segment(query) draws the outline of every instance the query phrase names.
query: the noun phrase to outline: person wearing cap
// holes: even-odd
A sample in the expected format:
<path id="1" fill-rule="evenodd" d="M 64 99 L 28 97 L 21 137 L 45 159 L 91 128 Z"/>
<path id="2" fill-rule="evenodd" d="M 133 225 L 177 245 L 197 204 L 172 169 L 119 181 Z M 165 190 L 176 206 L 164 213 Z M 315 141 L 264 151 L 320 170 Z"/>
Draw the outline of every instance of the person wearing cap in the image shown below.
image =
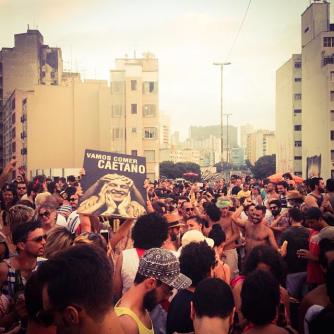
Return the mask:
<path id="1" fill-rule="evenodd" d="M 191 280 L 180 272 L 180 266 L 179 262 L 175 256 L 167 250 L 159 248 L 151 248 L 144 253 L 139 262 L 138 270 L 134 280 L 134 284 L 115 305 L 115 310 L 116 314 L 119 318 L 123 330 L 128 334 L 154 334 L 154 328 L 150 316 L 148 312 L 153 310 L 156 305 L 170 297 L 173 289 L 186 289 L 192 284 Z"/>
<path id="2" fill-rule="evenodd" d="M 133 248 L 123 250 L 119 257 L 117 258 L 115 266 L 114 283 L 114 294 L 115 300 L 118 300 L 133 284 L 134 279 L 138 269 L 139 261 L 145 251 L 151 248 L 162 247 L 168 236 L 168 224 L 165 218 L 156 213 L 151 213 L 139 217 L 132 229 Z"/>
<path id="3" fill-rule="evenodd" d="M 231 277 L 232 279 L 237 276 L 239 272 L 238 265 L 238 255 L 236 247 L 237 247 L 237 242 L 240 238 L 240 232 L 238 227 L 232 219 L 232 212 L 229 210 L 231 206 L 231 202 L 228 198 L 224 197 L 219 197 L 215 205 L 220 209 L 221 217 L 219 223 L 226 235 L 226 241 L 224 247 L 224 262 L 230 267 L 231 271 Z"/>
<path id="4" fill-rule="evenodd" d="M 177 213 L 169 213 L 171 214 L 166 214 L 163 216 L 166 220 L 168 224 L 168 238 L 165 242 L 163 247 L 172 251 L 176 251 L 180 246 L 180 242 L 182 229 L 185 225 L 183 222 L 182 217 Z"/>

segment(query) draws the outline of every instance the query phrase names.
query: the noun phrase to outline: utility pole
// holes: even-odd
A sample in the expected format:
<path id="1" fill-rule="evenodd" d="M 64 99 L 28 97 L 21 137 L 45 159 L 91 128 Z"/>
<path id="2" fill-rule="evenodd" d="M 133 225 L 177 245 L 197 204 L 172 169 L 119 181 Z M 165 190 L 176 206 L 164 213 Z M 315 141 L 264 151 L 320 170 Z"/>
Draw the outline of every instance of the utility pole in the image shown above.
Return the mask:
<path id="1" fill-rule="evenodd" d="M 224 149 L 223 130 L 223 89 L 223 70 L 224 66 L 232 64 L 229 62 L 214 62 L 213 65 L 218 66 L 220 66 L 221 72 L 221 101 L 220 105 L 221 123 L 221 129 L 220 133 L 221 141 L 221 164 L 223 167 L 224 157 Z"/>
<path id="2" fill-rule="evenodd" d="M 226 116 L 227 120 L 226 124 L 227 126 L 226 135 L 227 133 L 227 139 L 226 137 L 227 145 L 227 163 L 231 162 L 230 161 L 230 154 L 229 137 L 229 117 L 233 114 L 229 113 L 227 114 L 223 114 Z"/>

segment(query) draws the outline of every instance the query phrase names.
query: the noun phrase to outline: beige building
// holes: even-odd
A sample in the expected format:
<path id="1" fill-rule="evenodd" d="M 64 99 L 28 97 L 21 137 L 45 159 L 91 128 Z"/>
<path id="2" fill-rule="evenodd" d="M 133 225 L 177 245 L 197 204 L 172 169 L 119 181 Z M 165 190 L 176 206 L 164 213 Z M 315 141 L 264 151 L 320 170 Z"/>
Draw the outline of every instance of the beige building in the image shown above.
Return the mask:
<path id="1" fill-rule="evenodd" d="M 244 149 L 244 155 L 245 153 L 244 159 L 247 159 L 246 154 L 247 144 L 247 140 L 248 134 L 255 132 L 255 130 L 254 126 L 248 123 L 241 126 L 240 126 L 239 130 L 240 136 L 239 138 L 240 142 L 240 147 Z"/>
<path id="2" fill-rule="evenodd" d="M 61 51 L 59 48 L 54 48 L 44 45 L 43 37 L 39 31 L 28 29 L 26 33 L 16 34 L 14 47 L 10 48 L 2 48 L 0 52 L 0 111 L 5 104 L 8 98 L 13 94 L 14 90 L 31 91 L 35 85 L 58 85 L 61 81 L 63 66 Z M 3 134 L 0 128 L 0 168 L 3 164 Z"/>
<path id="3" fill-rule="evenodd" d="M 111 93 L 112 97 L 111 116 L 111 150 L 116 152 L 142 156 L 146 156 L 147 168 L 147 177 L 154 179 L 159 178 L 159 151 L 160 147 L 159 130 L 159 106 L 158 83 L 158 61 L 152 54 L 145 54 L 143 58 L 139 59 L 130 59 L 126 58 L 120 59 L 116 59 L 116 69 L 111 71 Z"/>
<path id="4" fill-rule="evenodd" d="M 294 54 L 288 61 L 277 70 L 276 75 L 276 136 L 277 140 L 276 159 L 276 172 L 291 172 L 297 175 L 302 175 L 302 56 L 299 54 Z"/>
<path id="5" fill-rule="evenodd" d="M 87 80 L 83 82 L 78 79 L 68 80 L 61 86 L 36 85 L 33 92 L 24 92 L 16 89 L 7 101 L 4 110 L 4 159 L 6 163 L 12 156 L 16 156 L 18 166 L 22 165 L 27 167 L 28 174 L 35 175 L 38 170 L 50 175 L 49 171 L 56 169 L 73 168 L 80 168 L 83 164 L 84 151 L 86 148 L 110 151 L 111 136 L 110 129 L 111 93 L 106 81 Z"/>
<path id="6" fill-rule="evenodd" d="M 261 157 L 267 155 L 271 155 L 276 153 L 276 142 L 275 135 L 274 131 L 266 130 L 257 130 L 257 131 L 248 135 L 247 140 L 247 151 L 246 155 L 248 160 L 253 164 Z"/>
<path id="7" fill-rule="evenodd" d="M 334 29 L 330 22 L 329 8 L 330 4 L 324 1 L 319 1 L 311 4 L 302 15 L 302 25 L 301 29 L 302 39 L 302 102 L 303 106 L 302 117 L 302 144 L 303 142 L 302 166 L 303 176 L 308 177 L 319 174 L 325 178 L 334 177 Z"/>

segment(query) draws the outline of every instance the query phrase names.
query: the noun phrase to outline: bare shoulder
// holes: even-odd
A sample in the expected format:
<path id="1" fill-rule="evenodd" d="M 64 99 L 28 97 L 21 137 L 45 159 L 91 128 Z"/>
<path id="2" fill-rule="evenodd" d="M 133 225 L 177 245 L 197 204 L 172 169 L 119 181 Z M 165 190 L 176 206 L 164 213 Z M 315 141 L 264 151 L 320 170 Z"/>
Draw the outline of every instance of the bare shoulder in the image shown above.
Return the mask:
<path id="1" fill-rule="evenodd" d="M 137 325 L 133 318 L 130 316 L 125 314 L 118 317 L 118 318 L 125 333 L 130 334 L 139 334 L 139 330 Z"/>

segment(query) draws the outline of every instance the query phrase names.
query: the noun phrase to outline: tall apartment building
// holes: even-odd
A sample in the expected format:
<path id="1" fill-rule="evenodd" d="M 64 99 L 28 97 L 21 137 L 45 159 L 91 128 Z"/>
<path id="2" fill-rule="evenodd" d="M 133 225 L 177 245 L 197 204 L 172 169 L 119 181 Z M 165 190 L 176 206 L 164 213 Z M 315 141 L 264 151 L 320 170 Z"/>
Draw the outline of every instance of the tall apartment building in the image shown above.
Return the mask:
<path id="1" fill-rule="evenodd" d="M 302 37 L 302 72 L 303 76 L 302 85 L 302 98 L 303 110 L 302 115 L 303 169 L 303 176 L 308 177 L 319 174 L 325 178 L 334 177 L 334 25 L 330 24 L 329 3 L 325 1 L 312 3 L 305 11 L 302 15 L 302 25 L 301 29 Z"/>
<path id="2" fill-rule="evenodd" d="M 302 174 L 304 178 L 320 175 L 325 178 L 334 177 L 334 25 L 330 23 L 330 4 L 323 0 L 318 0 L 311 3 L 303 13 L 301 19 L 301 56 L 295 55 L 277 71 L 277 94 L 276 107 L 277 135 L 278 141 L 287 146 L 278 150 L 278 156 L 277 163 L 280 170 L 287 169 Z M 294 68 L 294 64 L 298 63 L 301 57 L 301 68 Z M 296 83 L 292 80 L 299 77 L 300 72 L 302 81 Z M 293 98 L 294 102 L 282 100 L 289 97 Z M 286 117 L 286 115 L 293 115 L 293 117 Z"/>
<path id="3" fill-rule="evenodd" d="M 2 108 L 6 103 L 7 99 L 12 95 L 15 89 L 22 91 L 29 91 L 33 90 L 34 86 L 39 84 L 44 85 L 58 85 L 61 81 L 63 67 L 61 51 L 59 48 L 55 48 L 44 45 L 43 37 L 39 31 L 28 29 L 26 33 L 16 34 L 14 39 L 15 41 L 14 47 L 10 48 L 2 48 L 0 52 L 0 113 Z M 0 168 L 4 163 L 3 158 L 4 154 L 3 141 L 3 128 L 0 127 Z M 1 112 L 0 116 L 0 121 L 4 123 L 3 114 Z"/>
<path id="4" fill-rule="evenodd" d="M 261 157 L 267 155 L 271 155 L 276 153 L 276 145 L 275 132 L 268 130 L 257 130 L 257 131 L 248 135 L 247 140 L 247 158 L 253 165 Z"/>
<path id="5" fill-rule="evenodd" d="M 127 59 L 129 58 L 116 59 L 116 69 L 111 71 L 111 93 L 112 97 L 111 118 L 111 143 L 112 151 L 134 155 L 146 156 L 147 166 L 147 177 L 154 179 L 159 176 L 159 151 L 160 147 L 159 130 L 159 106 L 158 83 L 158 61 L 152 54 L 147 54 L 142 58 Z"/>
<path id="6" fill-rule="evenodd" d="M 38 85 L 34 87 L 34 91 L 26 92 L 16 89 L 8 99 L 4 107 L 4 162 L 8 162 L 15 154 L 18 166 L 26 166 L 29 175 L 35 175 L 37 171 L 50 175 L 54 169 L 82 168 L 84 154 L 84 150 L 88 148 L 109 151 L 111 142 L 110 129 L 111 96 L 107 81 L 90 80 L 82 81 L 78 79 L 68 80 L 65 85 L 57 86 Z"/>
<path id="7" fill-rule="evenodd" d="M 161 149 L 161 161 L 172 161 L 173 163 L 184 162 L 190 162 L 195 163 L 200 165 L 201 157 L 201 151 L 188 148 L 184 148 L 186 149 Z"/>
<path id="8" fill-rule="evenodd" d="M 291 172 L 297 175 L 302 175 L 302 56 L 299 54 L 294 54 L 288 61 L 277 70 L 276 75 L 276 135 L 277 139 L 276 160 L 276 172 Z"/>

